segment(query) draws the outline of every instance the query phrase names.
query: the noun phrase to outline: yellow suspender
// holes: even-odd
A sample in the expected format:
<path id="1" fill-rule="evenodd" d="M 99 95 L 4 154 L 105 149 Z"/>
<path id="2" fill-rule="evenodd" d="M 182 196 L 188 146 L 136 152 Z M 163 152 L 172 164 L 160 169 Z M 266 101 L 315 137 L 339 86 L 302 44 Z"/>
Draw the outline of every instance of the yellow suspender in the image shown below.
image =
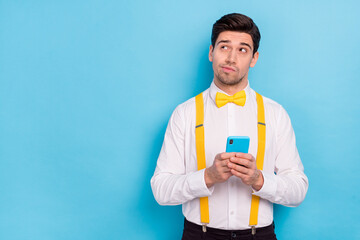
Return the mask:
<path id="1" fill-rule="evenodd" d="M 197 160 L 198 166 L 198 170 L 206 168 L 205 152 L 204 141 L 204 109 L 203 96 L 201 92 L 200 94 L 195 97 L 196 109 L 196 125 L 195 129 L 196 145 Z M 256 93 L 256 97 L 258 109 L 257 113 L 258 119 L 258 146 L 256 162 L 258 170 L 262 170 L 263 168 L 264 157 L 265 151 L 266 129 L 263 99 L 260 94 Z M 252 226 L 257 226 L 259 204 L 260 197 L 253 195 L 252 196 L 249 225 Z M 200 197 L 200 209 L 201 223 L 205 224 L 205 225 L 209 223 L 209 214 L 208 197 Z"/>
<path id="2" fill-rule="evenodd" d="M 257 108 L 257 112 L 258 124 L 257 122 L 258 130 L 258 147 L 257 151 L 256 164 L 258 169 L 261 170 L 263 169 L 264 158 L 265 150 L 266 132 L 265 115 L 263 99 L 261 95 L 257 93 L 256 92 Z M 249 225 L 252 226 L 256 226 L 258 222 L 258 217 L 259 203 L 260 199 L 258 196 L 252 195 L 252 196 Z"/>
<path id="3" fill-rule="evenodd" d="M 205 150 L 204 141 L 204 125 L 203 127 L 204 119 L 204 109 L 203 96 L 201 92 L 200 94 L 195 97 L 196 107 L 196 125 L 195 129 L 196 143 L 196 150 L 197 158 L 198 170 L 200 170 L 206 168 Z M 205 225 L 209 223 L 209 214 L 208 197 L 201 197 L 200 200 L 200 208 L 201 222 Z"/>

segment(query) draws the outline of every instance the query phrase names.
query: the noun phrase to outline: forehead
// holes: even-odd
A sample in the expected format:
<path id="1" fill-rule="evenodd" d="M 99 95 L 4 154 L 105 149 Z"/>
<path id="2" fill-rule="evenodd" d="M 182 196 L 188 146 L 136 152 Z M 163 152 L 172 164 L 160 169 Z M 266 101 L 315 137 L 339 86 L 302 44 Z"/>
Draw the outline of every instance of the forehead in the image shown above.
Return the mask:
<path id="1" fill-rule="evenodd" d="M 253 43 L 251 35 L 248 34 L 248 33 L 232 31 L 225 31 L 220 33 L 216 41 L 215 45 L 220 41 L 228 41 L 234 44 L 246 43 L 253 47 Z"/>

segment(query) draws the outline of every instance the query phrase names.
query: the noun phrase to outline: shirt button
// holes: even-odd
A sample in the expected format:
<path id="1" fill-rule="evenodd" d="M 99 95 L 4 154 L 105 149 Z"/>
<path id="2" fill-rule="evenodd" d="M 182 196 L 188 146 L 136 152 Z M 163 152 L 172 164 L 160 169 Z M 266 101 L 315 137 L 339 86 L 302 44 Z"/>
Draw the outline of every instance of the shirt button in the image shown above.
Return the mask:
<path id="1" fill-rule="evenodd" d="M 231 211 L 230 214 L 233 215 L 234 213 L 234 211 Z"/>

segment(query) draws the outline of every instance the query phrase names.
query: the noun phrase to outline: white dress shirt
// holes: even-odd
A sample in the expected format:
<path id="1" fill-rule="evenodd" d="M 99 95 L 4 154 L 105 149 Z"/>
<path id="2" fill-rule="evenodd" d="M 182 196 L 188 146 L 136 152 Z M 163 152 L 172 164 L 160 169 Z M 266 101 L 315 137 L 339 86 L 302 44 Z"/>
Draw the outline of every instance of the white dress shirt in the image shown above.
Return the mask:
<path id="1" fill-rule="evenodd" d="M 258 191 L 254 191 L 251 187 L 246 185 L 237 176 L 232 176 L 225 182 L 215 184 L 212 188 L 207 188 L 204 177 L 204 170 L 197 171 L 197 164 L 195 138 L 195 122 L 196 118 L 195 98 L 192 98 L 178 106 L 174 111 L 169 121 L 161 151 L 157 163 L 156 169 L 151 181 L 152 191 L 157 202 L 161 205 L 175 205 L 182 204 L 183 213 L 187 220 L 200 225 L 200 210 L 199 197 L 209 196 L 209 208 L 210 222 L 208 226 L 221 229 L 234 230 L 249 229 L 249 219 L 252 193 L 260 197 L 258 227 L 270 225 L 273 220 L 273 203 L 289 206 L 298 206 L 305 197 L 308 186 L 308 180 L 303 171 L 303 166 L 298 153 L 295 141 L 295 135 L 288 115 L 282 106 L 268 98 L 264 97 L 266 129 L 266 146 L 264 162 L 262 173 L 264 177 L 264 186 Z M 210 167 L 213 163 L 215 156 L 219 153 L 225 152 L 227 136 L 250 136 L 249 153 L 256 158 L 258 142 L 257 135 L 257 105 L 255 91 L 251 89 L 249 85 L 244 89 L 246 93 L 246 104 L 242 107 L 230 102 L 219 109 L 215 104 L 215 97 L 217 92 L 223 92 L 212 82 L 210 88 L 203 92 L 204 106 L 205 148 L 206 166 Z"/>

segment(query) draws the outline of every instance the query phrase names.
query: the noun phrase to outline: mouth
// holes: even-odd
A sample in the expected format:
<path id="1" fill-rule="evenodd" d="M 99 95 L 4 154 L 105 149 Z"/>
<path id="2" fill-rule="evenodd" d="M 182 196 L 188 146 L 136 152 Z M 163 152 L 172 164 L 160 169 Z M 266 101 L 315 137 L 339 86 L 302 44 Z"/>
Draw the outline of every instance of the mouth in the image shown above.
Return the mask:
<path id="1" fill-rule="evenodd" d="M 221 66 L 221 69 L 225 72 L 235 72 L 236 71 L 235 68 L 228 66 Z"/>

